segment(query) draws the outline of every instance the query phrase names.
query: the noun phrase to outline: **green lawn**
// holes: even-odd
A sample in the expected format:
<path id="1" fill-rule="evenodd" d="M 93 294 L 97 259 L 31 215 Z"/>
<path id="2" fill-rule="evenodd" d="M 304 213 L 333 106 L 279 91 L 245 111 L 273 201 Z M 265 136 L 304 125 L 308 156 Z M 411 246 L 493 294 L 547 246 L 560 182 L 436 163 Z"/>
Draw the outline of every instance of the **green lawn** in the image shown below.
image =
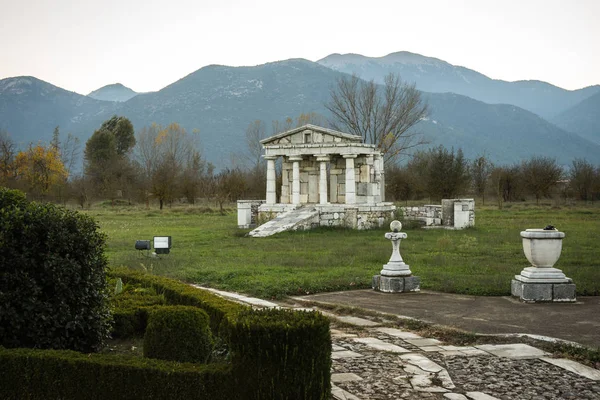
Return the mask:
<path id="1" fill-rule="evenodd" d="M 108 254 L 111 265 L 122 265 L 221 289 L 238 291 L 265 298 L 274 298 L 290 295 L 370 287 L 371 277 L 379 272 L 391 253 L 391 243 L 383 237 L 386 230 L 361 231 L 324 229 L 280 234 L 269 238 L 256 238 L 243 237 L 247 230 L 236 229 L 237 217 L 233 209 L 227 216 L 197 208 L 177 208 L 160 211 L 121 207 L 117 209 L 98 208 L 88 212 L 108 235 Z M 566 233 L 562 255 L 556 266 L 576 282 L 578 295 L 600 295 L 600 207 L 564 207 L 510 205 L 503 210 L 487 207 L 476 208 L 476 228 L 459 231 L 413 229 L 405 231 L 409 237 L 401 242 L 401 254 L 415 275 L 420 276 L 423 289 L 470 294 L 510 295 L 510 279 L 528 264 L 521 247 L 520 231 L 529 228 L 542 228 L 550 223 Z M 173 242 L 172 253 L 159 259 L 142 257 L 134 248 L 135 239 L 151 239 L 156 235 L 171 235 Z"/>

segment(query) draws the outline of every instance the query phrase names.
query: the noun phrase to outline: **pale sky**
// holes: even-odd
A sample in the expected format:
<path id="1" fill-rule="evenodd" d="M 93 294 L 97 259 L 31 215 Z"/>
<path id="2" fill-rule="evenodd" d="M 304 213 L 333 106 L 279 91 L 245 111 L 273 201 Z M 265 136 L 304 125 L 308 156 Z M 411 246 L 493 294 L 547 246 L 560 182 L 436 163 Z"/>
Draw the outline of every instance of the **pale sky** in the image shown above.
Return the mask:
<path id="1" fill-rule="evenodd" d="M 600 0 L 362 0 L 302 0 L 298 1 L 272 0 L 0 0 L 0 78 L 31 75 L 66 89 L 85 94 L 107 84 L 119 82 L 139 92 L 158 90 L 206 65 L 217 64 L 234 66 L 255 65 L 292 58 L 303 58 L 314 61 L 333 53 L 355 53 L 376 57 L 399 51 L 410 51 L 473 69 L 495 79 L 514 80 L 539 79 L 567 89 L 575 89 L 600 83 Z"/>

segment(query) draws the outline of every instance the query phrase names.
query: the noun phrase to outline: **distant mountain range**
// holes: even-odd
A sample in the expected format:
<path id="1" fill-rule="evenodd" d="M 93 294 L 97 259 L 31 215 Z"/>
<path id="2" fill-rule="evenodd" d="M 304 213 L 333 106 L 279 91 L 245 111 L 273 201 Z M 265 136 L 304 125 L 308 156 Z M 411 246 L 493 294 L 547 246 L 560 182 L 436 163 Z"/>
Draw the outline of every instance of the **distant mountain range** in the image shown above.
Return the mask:
<path id="1" fill-rule="evenodd" d="M 125 101 L 116 101 L 121 93 L 136 93 L 121 85 L 110 85 L 83 97 L 32 77 L 22 77 L 0 80 L 0 128 L 9 132 L 16 142 L 22 145 L 40 140 L 49 141 L 55 126 L 79 136 L 84 143 L 101 123 L 115 114 L 129 118 L 137 130 L 154 122 L 165 125 L 176 121 L 188 130 L 199 129 L 204 156 L 219 168 L 227 167 L 232 156 L 245 150 L 245 130 L 249 123 L 257 119 L 264 120 L 269 127 L 271 121 L 313 112 L 329 117 L 324 105 L 336 80 L 352 69 L 351 65 L 366 65 L 362 77 L 380 82 L 386 73 L 403 69 L 402 78 L 417 83 L 430 107 L 430 115 L 414 128 L 423 132 L 432 144 L 463 149 L 466 156 L 472 158 L 485 153 L 495 162 L 502 164 L 516 162 L 534 155 L 552 156 L 565 165 L 578 156 L 600 165 L 600 122 L 598 116 L 600 109 L 600 85 L 570 92 L 542 82 L 512 82 L 494 81 L 474 71 L 448 64 L 443 61 L 403 52 L 376 59 L 355 55 L 332 55 L 316 63 L 301 59 L 294 59 L 251 67 L 207 66 L 196 71 L 157 92 L 138 94 Z M 93 99 L 92 94 L 97 98 L 110 94 L 112 101 Z M 490 101 L 495 96 L 514 100 L 498 102 Z M 477 93 L 487 95 L 488 102 L 475 98 Z M 468 87 L 472 96 L 458 93 Z M 494 87 L 499 88 L 497 93 L 486 93 Z"/>
<path id="2" fill-rule="evenodd" d="M 138 94 L 138 93 L 127 87 L 119 83 L 110 84 L 91 92 L 87 96 L 98 100 L 109 101 L 124 102 L 132 98 Z"/>
<path id="3" fill-rule="evenodd" d="M 495 80 L 468 68 L 453 65 L 441 60 L 408 52 L 396 52 L 383 57 L 367 57 L 356 54 L 332 54 L 316 62 L 335 70 L 351 74 L 355 73 L 363 79 L 383 83 L 383 77 L 389 73 L 399 73 L 404 81 L 414 82 L 418 90 L 440 93 L 450 92 L 460 94 L 491 104 L 512 104 L 533 112 L 544 118 L 552 118 L 594 94 L 600 92 L 600 84 L 573 91 L 563 89 L 542 81 L 524 81 L 510 82 Z"/>

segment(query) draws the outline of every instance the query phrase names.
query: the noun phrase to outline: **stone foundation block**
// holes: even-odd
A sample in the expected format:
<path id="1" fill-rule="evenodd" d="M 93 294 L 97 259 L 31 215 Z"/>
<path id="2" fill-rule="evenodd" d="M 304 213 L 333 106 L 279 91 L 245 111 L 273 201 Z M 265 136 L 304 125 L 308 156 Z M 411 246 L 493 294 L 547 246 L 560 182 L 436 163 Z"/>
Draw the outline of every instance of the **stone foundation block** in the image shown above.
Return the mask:
<path id="1" fill-rule="evenodd" d="M 576 302 L 575 289 L 575 284 L 571 283 L 529 283 L 513 279 L 511 283 L 511 292 L 512 296 L 518 297 L 521 301 L 530 303 L 543 302 Z"/>
<path id="2" fill-rule="evenodd" d="M 413 291 L 420 291 L 420 278 L 415 276 L 401 277 L 390 277 L 379 275 L 374 275 L 372 281 L 372 288 L 375 290 L 388 293 L 397 293 Z"/>
<path id="3" fill-rule="evenodd" d="M 563 284 L 553 284 L 553 302 L 576 302 L 576 285 L 572 283 L 565 283 Z"/>

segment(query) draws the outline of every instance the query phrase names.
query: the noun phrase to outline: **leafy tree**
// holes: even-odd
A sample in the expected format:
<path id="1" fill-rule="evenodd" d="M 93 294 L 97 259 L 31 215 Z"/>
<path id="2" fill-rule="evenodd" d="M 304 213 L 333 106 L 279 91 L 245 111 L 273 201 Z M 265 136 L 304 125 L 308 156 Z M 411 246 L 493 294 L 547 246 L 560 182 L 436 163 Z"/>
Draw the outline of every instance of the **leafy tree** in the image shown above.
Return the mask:
<path id="1" fill-rule="evenodd" d="M 132 185 L 135 175 L 129 156 L 131 148 L 135 143 L 135 137 L 133 137 L 133 127 L 128 119 L 114 116 L 109 120 L 104 122 L 94 133 L 86 143 L 84 154 L 85 158 L 85 173 L 101 195 L 113 199 L 117 196 L 118 191 L 122 192 Z"/>
<path id="2" fill-rule="evenodd" d="M 573 160 L 569 173 L 570 183 L 571 188 L 576 192 L 580 200 L 593 200 L 593 192 L 594 188 L 599 182 L 600 178 L 598 172 L 594 166 L 586 160 L 580 158 Z"/>
<path id="3" fill-rule="evenodd" d="M 412 85 L 402 82 L 398 75 L 389 74 L 385 78 L 383 87 L 379 86 L 372 80 L 368 82 L 362 81 L 355 75 L 348 77 L 344 76 L 337 80 L 337 84 L 331 91 L 331 100 L 325 106 L 333 115 L 335 119 L 332 123 L 333 128 L 342 131 L 361 136 L 368 143 L 375 144 L 384 154 L 385 162 L 395 159 L 399 156 L 405 154 L 408 150 L 425 143 L 419 132 L 412 128 L 422 119 L 427 116 L 428 108 L 421 98 L 421 93 Z"/>
<path id="4" fill-rule="evenodd" d="M 556 186 L 561 178 L 563 173 L 562 169 L 557 163 L 554 158 L 535 156 L 521 163 L 521 168 L 524 186 L 536 197 L 536 204 L 539 204 L 539 199 L 543 196 L 547 196 L 550 194 L 550 190 Z"/>
<path id="5" fill-rule="evenodd" d="M 110 119 L 104 122 L 101 126 L 100 130 L 106 130 L 113 133 L 116 141 L 116 151 L 118 155 L 122 156 L 129 152 L 134 147 L 136 142 L 134 128 L 131 122 L 126 117 L 120 117 L 115 115 Z"/>
<path id="6" fill-rule="evenodd" d="M 24 151 L 18 153 L 15 159 L 15 163 L 18 175 L 23 178 L 28 185 L 34 196 L 43 196 L 47 194 L 54 185 L 61 184 L 67 179 L 67 173 L 57 151 L 52 147 L 45 147 L 40 144 L 35 146 L 30 145 L 28 150 Z"/>

